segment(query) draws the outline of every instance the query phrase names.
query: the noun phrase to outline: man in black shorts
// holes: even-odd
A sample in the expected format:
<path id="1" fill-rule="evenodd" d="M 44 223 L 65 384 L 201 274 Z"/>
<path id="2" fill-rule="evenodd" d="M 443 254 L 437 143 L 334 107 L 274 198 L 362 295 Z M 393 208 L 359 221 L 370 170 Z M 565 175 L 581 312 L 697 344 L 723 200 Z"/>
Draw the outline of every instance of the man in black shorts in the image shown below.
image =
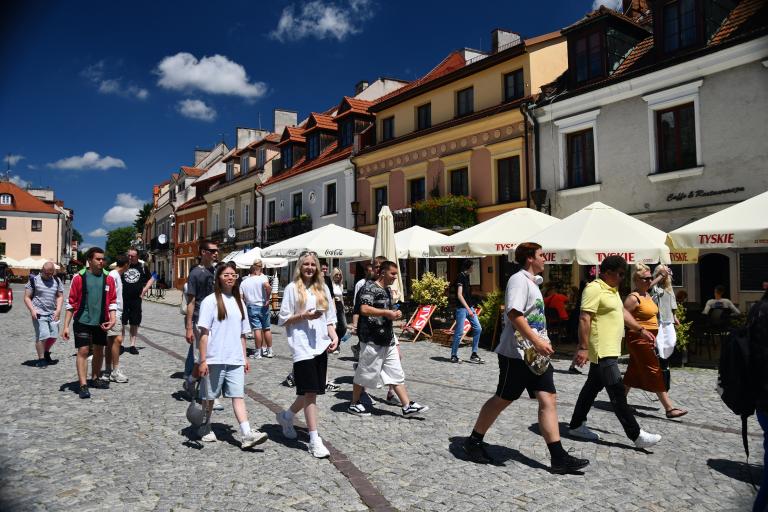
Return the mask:
<path id="1" fill-rule="evenodd" d="M 528 351 L 534 350 L 539 356 L 549 357 L 554 353 L 546 331 L 545 307 L 539 286 L 542 280 L 539 274 L 543 271 L 545 262 L 540 245 L 533 243 L 522 243 L 515 249 L 515 261 L 523 268 L 510 277 L 506 287 L 504 325 L 499 345 L 495 351 L 498 355 L 500 372 L 496 394 L 483 405 L 471 434 L 464 444 L 464 449 L 469 458 L 475 462 L 486 463 L 494 462 L 485 449 L 484 436 L 503 410 L 520 397 L 524 388 L 534 392 L 539 403 L 539 429 L 547 444 L 551 458 L 551 472 L 559 474 L 572 472 L 589 465 L 589 460 L 576 458 L 565 452 L 560 440 L 556 401 L 556 389 L 554 383 L 552 365 L 545 359 L 546 369 L 540 376 L 531 369 L 524 358 L 526 351 L 517 338 L 518 334 L 527 341 Z"/>
<path id="2" fill-rule="evenodd" d="M 92 372 L 93 386 L 97 388 L 109 388 L 109 380 L 101 380 L 101 371 L 104 352 L 104 348 L 107 344 L 107 333 L 116 321 L 117 302 L 115 281 L 104 269 L 104 251 L 97 247 L 93 247 L 86 252 L 88 266 L 73 277 L 66 306 L 66 312 L 62 337 L 66 340 L 70 340 L 69 327 L 70 322 L 74 317 L 74 341 L 77 351 L 76 362 L 79 384 L 79 396 L 84 399 L 91 398 L 87 383 L 87 360 L 90 346 L 93 346 Z"/>
<path id="3" fill-rule="evenodd" d="M 154 282 L 154 278 L 148 272 L 144 264 L 139 261 L 138 252 L 134 249 L 130 249 L 126 252 L 129 262 L 129 268 L 122 274 L 123 294 L 123 311 L 122 324 L 129 325 L 130 341 L 130 346 L 128 350 L 131 354 L 138 355 L 138 350 L 136 347 L 136 340 L 138 329 L 142 319 L 142 299 L 145 292 L 151 287 Z"/>

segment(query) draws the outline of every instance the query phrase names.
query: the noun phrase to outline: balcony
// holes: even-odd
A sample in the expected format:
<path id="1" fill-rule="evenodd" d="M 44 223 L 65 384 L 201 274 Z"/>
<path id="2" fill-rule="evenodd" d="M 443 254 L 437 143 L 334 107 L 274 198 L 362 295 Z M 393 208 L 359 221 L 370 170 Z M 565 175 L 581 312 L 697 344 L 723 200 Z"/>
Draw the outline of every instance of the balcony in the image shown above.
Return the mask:
<path id="1" fill-rule="evenodd" d="M 444 197 L 432 198 L 416 203 L 410 208 L 394 211 L 393 216 L 395 231 L 400 231 L 416 225 L 438 231 L 444 231 L 468 228 L 476 224 L 477 220 L 476 213 L 476 202 L 472 197 L 448 195 Z"/>
<path id="2" fill-rule="evenodd" d="M 166 243 L 162 244 L 159 241 L 157 237 L 151 239 L 149 246 L 149 252 L 154 253 L 161 252 L 173 249 L 174 245 L 172 242 L 166 241 Z"/>
<path id="3" fill-rule="evenodd" d="M 266 227 L 266 236 L 265 245 L 270 245 L 312 230 L 312 219 L 308 216 L 301 217 L 292 219 L 288 221 L 278 222 L 271 224 Z"/>

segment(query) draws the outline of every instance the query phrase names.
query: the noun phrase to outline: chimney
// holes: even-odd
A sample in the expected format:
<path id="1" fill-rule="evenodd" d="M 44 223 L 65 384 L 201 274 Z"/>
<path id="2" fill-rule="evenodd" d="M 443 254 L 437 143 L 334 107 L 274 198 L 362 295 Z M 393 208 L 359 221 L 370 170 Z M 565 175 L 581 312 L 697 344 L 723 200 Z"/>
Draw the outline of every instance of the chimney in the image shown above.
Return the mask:
<path id="1" fill-rule="evenodd" d="M 298 119 L 298 113 L 295 111 L 291 111 L 279 109 L 274 109 L 274 132 L 281 135 L 286 126 L 296 126 Z"/>
<path id="2" fill-rule="evenodd" d="M 208 150 L 196 148 L 194 152 L 194 162 L 193 166 L 195 167 L 207 157 L 210 153 L 210 151 Z"/>
<path id="3" fill-rule="evenodd" d="M 360 80 L 355 86 L 355 92 L 354 96 L 358 95 L 369 86 L 369 82 L 365 80 Z"/>
<path id="4" fill-rule="evenodd" d="M 519 34 L 510 31 L 499 29 L 494 29 L 491 34 L 492 45 L 491 52 L 493 54 L 521 43 L 521 38 Z"/>

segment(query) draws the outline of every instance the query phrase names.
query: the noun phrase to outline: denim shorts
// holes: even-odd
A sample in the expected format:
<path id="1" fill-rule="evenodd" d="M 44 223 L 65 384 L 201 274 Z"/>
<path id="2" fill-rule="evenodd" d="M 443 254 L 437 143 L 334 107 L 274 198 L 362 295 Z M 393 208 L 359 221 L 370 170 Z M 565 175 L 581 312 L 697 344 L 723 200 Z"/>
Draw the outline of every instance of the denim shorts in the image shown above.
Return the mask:
<path id="1" fill-rule="evenodd" d="M 243 365 L 208 364 L 209 374 L 201 378 L 200 387 L 200 398 L 204 400 L 213 400 L 223 395 L 226 398 L 244 398 L 244 386 L 245 374 Z"/>
<path id="2" fill-rule="evenodd" d="M 54 321 L 52 315 L 43 315 L 38 318 L 33 320 L 33 323 L 35 331 L 35 337 L 36 341 L 44 341 L 50 338 L 58 338 L 59 330 L 60 321 Z"/>
<path id="3" fill-rule="evenodd" d="M 259 306 L 250 304 L 246 306 L 251 329 L 270 330 L 271 326 L 270 313 L 268 305 Z"/>

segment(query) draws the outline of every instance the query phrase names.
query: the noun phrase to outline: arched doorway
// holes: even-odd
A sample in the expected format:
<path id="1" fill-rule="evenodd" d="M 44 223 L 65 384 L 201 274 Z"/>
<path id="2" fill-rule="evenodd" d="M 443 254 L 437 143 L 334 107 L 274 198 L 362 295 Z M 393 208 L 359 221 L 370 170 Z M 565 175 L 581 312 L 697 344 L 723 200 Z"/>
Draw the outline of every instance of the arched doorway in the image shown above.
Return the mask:
<path id="1" fill-rule="evenodd" d="M 710 253 L 700 257 L 699 262 L 699 284 L 700 282 L 699 300 L 702 305 L 709 299 L 713 298 L 713 291 L 716 285 L 723 285 L 725 288 L 725 297 L 730 298 L 730 261 L 728 257 L 722 254 L 716 253 Z"/>

